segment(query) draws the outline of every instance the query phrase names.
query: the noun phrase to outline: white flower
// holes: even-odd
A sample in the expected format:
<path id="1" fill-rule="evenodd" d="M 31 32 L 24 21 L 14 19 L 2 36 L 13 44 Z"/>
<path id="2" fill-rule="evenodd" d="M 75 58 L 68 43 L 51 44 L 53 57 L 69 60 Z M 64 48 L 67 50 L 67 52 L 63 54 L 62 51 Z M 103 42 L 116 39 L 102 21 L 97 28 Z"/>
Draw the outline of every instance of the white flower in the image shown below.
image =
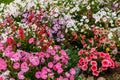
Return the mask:
<path id="1" fill-rule="evenodd" d="M 105 18 L 104 16 L 103 21 L 106 22 L 107 20 L 106 16 Z"/>
<path id="2" fill-rule="evenodd" d="M 113 35 L 111 31 L 108 35 L 108 38 L 111 39 L 112 39 Z"/>
<path id="3" fill-rule="evenodd" d="M 89 6 L 87 6 L 88 11 L 90 9 L 92 8 Z"/>

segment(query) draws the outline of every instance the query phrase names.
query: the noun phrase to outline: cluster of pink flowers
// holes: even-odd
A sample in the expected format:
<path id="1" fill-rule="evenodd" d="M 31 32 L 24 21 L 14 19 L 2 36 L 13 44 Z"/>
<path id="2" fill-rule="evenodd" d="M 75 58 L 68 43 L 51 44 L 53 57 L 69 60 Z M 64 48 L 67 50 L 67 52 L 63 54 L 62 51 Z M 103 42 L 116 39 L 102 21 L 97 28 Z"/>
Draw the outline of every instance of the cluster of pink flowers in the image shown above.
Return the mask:
<path id="1" fill-rule="evenodd" d="M 92 48 L 89 50 L 80 50 L 78 53 L 78 54 L 80 57 L 78 64 L 79 67 L 84 71 L 93 72 L 91 73 L 95 76 L 99 76 L 98 75 L 105 70 L 110 69 L 108 68 L 115 69 L 113 68 L 118 67 L 117 63 L 115 63 L 115 58 L 111 57 L 109 53 L 99 52 L 95 49 L 97 48 Z"/>
<path id="2" fill-rule="evenodd" d="M 9 46 L 5 48 L 4 53 L 4 57 L 8 58 L 12 63 L 12 65 L 8 65 L 13 71 L 14 69 L 14 73 L 12 74 L 16 74 L 17 72 L 17 78 L 21 80 L 25 79 L 25 75 L 23 74 L 26 74 L 28 72 L 29 75 L 29 70 L 34 67 L 36 68 L 35 70 L 36 72 L 34 74 L 37 80 L 38 79 L 43 79 L 45 80 L 49 78 L 53 79 L 62 80 L 66 80 L 71 79 L 69 80 L 74 80 L 75 71 L 72 67 L 70 70 L 71 71 L 65 72 L 66 65 L 68 64 L 68 58 L 69 58 L 67 54 L 64 50 L 60 50 L 62 49 L 58 46 L 55 46 L 47 49 L 46 52 L 27 52 L 22 50 L 18 50 L 15 52 L 12 47 L 13 46 Z M 6 70 L 7 68 L 7 62 L 9 61 L 4 61 L 4 59 L 0 58 L 0 70 Z M 56 77 L 57 76 L 59 77 Z"/>

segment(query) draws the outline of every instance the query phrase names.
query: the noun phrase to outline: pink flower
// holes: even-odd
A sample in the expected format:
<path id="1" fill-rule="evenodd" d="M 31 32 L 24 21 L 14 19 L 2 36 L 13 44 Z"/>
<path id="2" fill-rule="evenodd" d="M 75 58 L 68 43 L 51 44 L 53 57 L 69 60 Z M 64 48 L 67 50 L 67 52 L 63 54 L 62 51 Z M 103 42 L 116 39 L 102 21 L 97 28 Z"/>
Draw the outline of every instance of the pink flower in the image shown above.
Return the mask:
<path id="1" fill-rule="evenodd" d="M 78 53 L 78 55 L 82 55 L 84 52 L 84 50 L 80 50 Z"/>
<path id="2" fill-rule="evenodd" d="M 91 61 L 90 64 L 93 65 L 97 65 L 97 62 L 95 61 Z"/>
<path id="3" fill-rule="evenodd" d="M 110 59 L 110 57 L 109 53 L 106 53 L 105 57 L 106 59 Z"/>
<path id="4" fill-rule="evenodd" d="M 53 79 L 54 77 L 54 73 L 49 73 L 48 76 Z"/>
<path id="5" fill-rule="evenodd" d="M 68 78 L 64 78 L 63 80 L 68 80 Z"/>
<path id="6" fill-rule="evenodd" d="M 35 73 L 35 76 L 37 79 L 41 78 L 41 72 L 39 71 Z"/>
<path id="7" fill-rule="evenodd" d="M 79 63 L 81 65 L 82 65 L 85 59 L 84 58 L 80 58 Z"/>
<path id="8" fill-rule="evenodd" d="M 4 80 L 3 77 L 0 76 L 0 80 Z"/>
<path id="9" fill-rule="evenodd" d="M 20 53 L 16 53 L 12 56 L 12 60 L 16 62 L 17 61 L 19 61 L 21 57 L 21 54 Z"/>
<path id="10" fill-rule="evenodd" d="M 109 68 L 105 67 L 102 67 L 102 70 L 107 70 Z"/>
<path id="11" fill-rule="evenodd" d="M 29 60 L 32 64 L 32 65 L 36 66 L 39 65 L 40 62 L 38 57 L 36 56 L 31 56 L 30 55 Z"/>
<path id="12" fill-rule="evenodd" d="M 20 66 L 21 65 L 17 62 L 16 61 L 13 65 L 14 70 L 15 69 L 18 69 Z"/>
<path id="13" fill-rule="evenodd" d="M 57 55 L 55 55 L 54 58 L 55 61 L 59 61 L 60 59 L 61 58 Z"/>
<path id="14" fill-rule="evenodd" d="M 85 71 L 89 68 L 88 67 L 87 65 L 83 65 L 82 68 L 83 71 Z"/>
<path id="15" fill-rule="evenodd" d="M 53 67 L 53 63 L 51 62 L 49 62 L 48 65 L 49 68 L 52 68 Z"/>
<path id="16" fill-rule="evenodd" d="M 109 67 L 110 61 L 106 59 L 102 60 L 101 64 L 102 62 L 102 67 Z"/>
<path id="17" fill-rule="evenodd" d="M 12 57 L 15 53 L 16 52 L 9 51 L 5 51 L 4 57 L 5 56 L 9 58 L 13 58 Z"/>
<path id="18" fill-rule="evenodd" d="M 6 70 L 7 66 L 6 62 L 1 58 L 0 59 L 0 72 L 2 70 Z"/>
<path id="19" fill-rule="evenodd" d="M 75 75 L 76 72 L 75 69 L 71 68 L 70 70 L 70 74 Z"/>
<path id="20" fill-rule="evenodd" d="M 57 72 L 59 73 L 57 74 L 61 74 L 63 71 L 63 69 L 62 68 L 58 68 Z"/>
<path id="21" fill-rule="evenodd" d="M 0 50 L 1 52 L 4 48 L 4 46 L 1 42 L 0 44 Z"/>
<path id="22" fill-rule="evenodd" d="M 105 58 L 106 54 L 105 56 L 105 53 L 101 52 L 99 53 L 101 58 Z"/>
<path id="23" fill-rule="evenodd" d="M 10 80 L 16 80 L 14 78 L 10 78 Z"/>
<path id="24" fill-rule="evenodd" d="M 41 78 L 46 80 L 48 76 L 44 74 L 40 76 L 42 77 Z"/>
<path id="25" fill-rule="evenodd" d="M 21 70 L 18 74 L 18 78 L 21 80 L 22 79 L 23 80 L 25 78 L 22 71 Z"/>
<path id="26" fill-rule="evenodd" d="M 20 41 L 18 44 L 17 42 L 17 47 L 20 47 L 21 45 Z"/>
<path id="27" fill-rule="evenodd" d="M 91 68 L 92 71 L 97 71 L 97 66 L 95 65 L 94 64 Z"/>
<path id="28" fill-rule="evenodd" d="M 98 76 L 99 74 L 99 72 L 98 71 L 94 71 L 91 73 L 95 76 Z"/>
<path id="29" fill-rule="evenodd" d="M 44 52 L 41 52 L 38 54 L 40 58 L 44 58 L 45 54 Z"/>
<path id="30" fill-rule="evenodd" d="M 30 44 L 32 44 L 34 42 L 34 38 L 30 38 L 28 42 Z"/>
<path id="31" fill-rule="evenodd" d="M 74 76 L 70 76 L 70 80 L 74 80 Z"/>
<path id="32" fill-rule="evenodd" d="M 60 51 L 61 55 L 66 56 L 67 55 L 65 51 L 63 50 Z"/>
<path id="33" fill-rule="evenodd" d="M 21 65 L 21 68 L 22 72 L 27 72 L 29 69 L 28 64 L 25 62 L 24 61 Z"/>
<path id="34" fill-rule="evenodd" d="M 70 77 L 70 73 L 66 72 L 65 75 L 68 79 Z"/>
<path id="35" fill-rule="evenodd" d="M 92 53 L 96 51 L 96 48 L 91 48 L 90 54 L 91 53 Z"/>

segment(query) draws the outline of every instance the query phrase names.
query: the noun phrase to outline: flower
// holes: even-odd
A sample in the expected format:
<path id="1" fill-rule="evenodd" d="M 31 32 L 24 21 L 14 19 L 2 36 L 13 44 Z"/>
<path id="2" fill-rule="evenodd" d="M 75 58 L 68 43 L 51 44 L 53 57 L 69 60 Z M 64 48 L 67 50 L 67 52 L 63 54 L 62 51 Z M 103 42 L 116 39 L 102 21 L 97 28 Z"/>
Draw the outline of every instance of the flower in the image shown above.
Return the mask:
<path id="1" fill-rule="evenodd" d="M 91 61 L 90 64 L 93 65 L 97 65 L 97 62 L 95 61 Z"/>
<path id="2" fill-rule="evenodd" d="M 35 76 L 37 79 L 41 78 L 41 72 L 39 71 L 35 73 Z"/>
<path id="3" fill-rule="evenodd" d="M 25 62 L 24 61 L 21 65 L 21 71 L 23 72 L 27 72 L 29 69 L 28 64 Z"/>
<path id="4" fill-rule="evenodd" d="M 31 56 L 30 55 L 29 60 L 32 64 L 32 65 L 36 66 L 39 65 L 40 62 L 38 57 L 36 56 Z"/>
<path id="5" fill-rule="evenodd" d="M 98 71 L 94 71 L 91 73 L 95 76 L 98 76 L 99 74 L 99 72 Z"/>
<path id="6" fill-rule="evenodd" d="M 102 67 L 109 67 L 110 61 L 106 59 L 102 60 L 101 64 L 102 62 Z"/>
<path id="7" fill-rule="evenodd" d="M 17 62 L 16 61 L 13 65 L 14 70 L 15 69 L 18 69 L 20 66 L 21 65 Z"/>
<path id="8" fill-rule="evenodd" d="M 97 66 L 93 65 L 91 68 L 92 71 L 96 71 L 97 70 Z"/>
<path id="9" fill-rule="evenodd" d="M 76 72 L 75 69 L 71 68 L 70 70 L 70 74 L 75 75 Z"/>
<path id="10" fill-rule="evenodd" d="M 34 38 L 30 38 L 28 42 L 30 44 L 32 44 L 34 42 Z"/>
<path id="11" fill-rule="evenodd" d="M 0 60 L 0 72 L 2 70 L 6 70 L 7 66 L 7 64 L 1 57 Z"/>
<path id="12" fill-rule="evenodd" d="M 22 71 L 21 70 L 18 74 L 18 78 L 23 80 L 25 78 Z"/>
<path id="13" fill-rule="evenodd" d="M 51 62 L 49 62 L 48 65 L 49 68 L 52 68 L 53 67 L 53 63 Z"/>
<path id="14" fill-rule="evenodd" d="M 88 67 L 87 65 L 83 65 L 82 68 L 83 71 L 85 71 L 89 68 Z"/>

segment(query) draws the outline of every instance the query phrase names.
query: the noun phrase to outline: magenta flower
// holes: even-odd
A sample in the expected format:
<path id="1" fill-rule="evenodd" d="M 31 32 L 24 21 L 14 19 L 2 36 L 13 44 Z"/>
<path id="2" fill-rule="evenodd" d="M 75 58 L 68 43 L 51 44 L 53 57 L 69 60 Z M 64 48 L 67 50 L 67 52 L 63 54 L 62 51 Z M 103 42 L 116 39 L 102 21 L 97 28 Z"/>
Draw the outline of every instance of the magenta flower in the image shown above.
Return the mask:
<path id="1" fill-rule="evenodd" d="M 34 38 L 30 38 L 28 42 L 30 44 L 32 44 L 34 42 Z"/>
<path id="2" fill-rule="evenodd" d="M 7 66 L 6 62 L 1 58 L 0 59 L 0 72 L 2 70 L 6 70 Z"/>
<path id="3" fill-rule="evenodd" d="M 35 76 L 37 79 L 41 78 L 41 72 L 39 71 L 35 73 Z"/>
<path id="4" fill-rule="evenodd" d="M 13 68 L 16 69 L 20 68 L 20 64 L 17 62 L 16 61 L 13 65 Z"/>
<path id="5" fill-rule="evenodd" d="M 32 64 L 32 65 L 36 66 L 39 65 L 40 62 L 38 57 L 36 56 L 31 56 L 30 55 L 29 60 Z"/>
<path id="6" fill-rule="evenodd" d="M 53 63 L 51 62 L 49 62 L 48 65 L 49 68 L 53 68 Z"/>
<path id="7" fill-rule="evenodd" d="M 21 65 L 21 68 L 22 72 L 27 72 L 29 69 L 28 64 L 25 62 L 24 61 Z"/>

